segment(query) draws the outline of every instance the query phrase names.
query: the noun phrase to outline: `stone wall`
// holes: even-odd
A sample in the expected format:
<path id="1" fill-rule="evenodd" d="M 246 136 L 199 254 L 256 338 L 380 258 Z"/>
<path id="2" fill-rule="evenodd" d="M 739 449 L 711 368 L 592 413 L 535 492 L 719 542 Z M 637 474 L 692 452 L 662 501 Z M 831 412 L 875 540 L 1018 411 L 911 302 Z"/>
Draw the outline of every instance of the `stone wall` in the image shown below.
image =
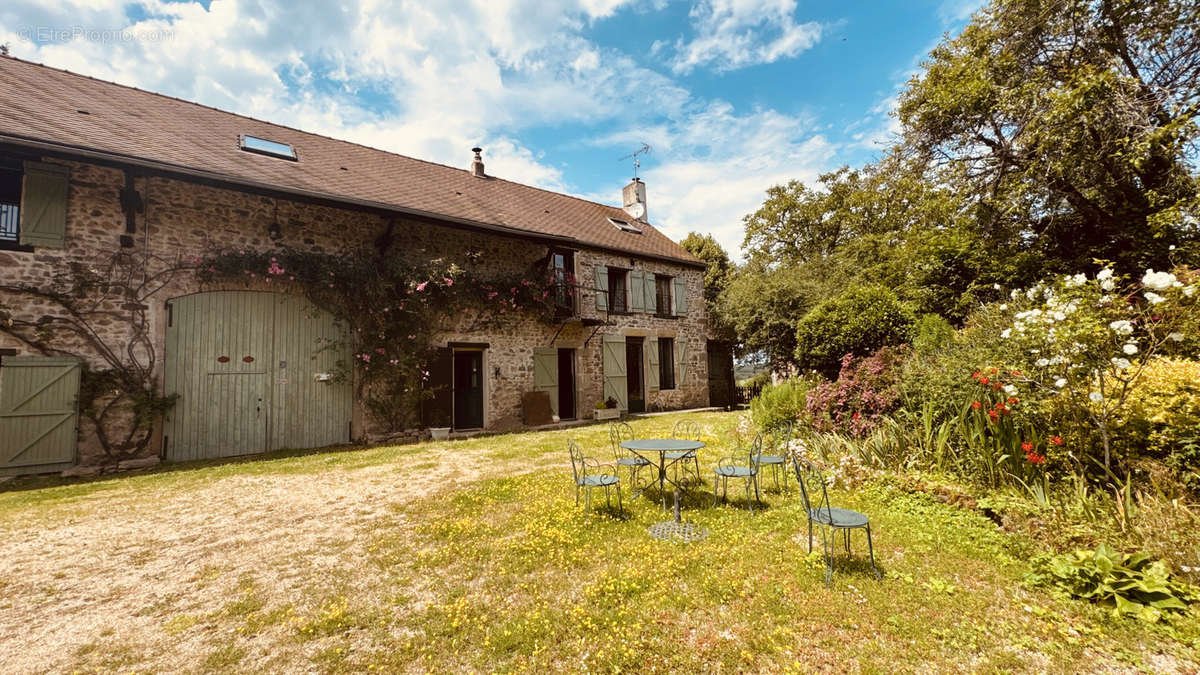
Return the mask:
<path id="1" fill-rule="evenodd" d="M 63 249 L 39 248 L 32 252 L 0 251 L 0 284 L 26 284 L 45 288 L 71 263 L 102 267 L 119 250 L 140 259 L 143 278 L 162 285 L 150 298 L 144 313 L 153 353 L 139 355 L 149 363 L 161 391 L 166 317 L 165 300 L 190 293 L 234 286 L 201 286 L 191 273 L 167 273 L 181 262 L 221 249 L 269 250 L 282 246 L 331 253 L 350 243 L 373 241 L 386 230 L 389 217 L 356 210 L 276 198 L 158 176 L 137 176 L 134 185 L 144 201 L 144 210 L 136 215 L 131 247 L 121 248 L 120 240 L 127 230 L 119 196 L 126 179 L 120 168 L 46 158 L 71 167 L 66 245 Z M 559 326 L 517 314 L 482 332 L 471 328 L 473 316 L 462 316 L 439 337 L 439 342 L 485 342 L 485 427 L 494 431 L 521 425 L 521 395 L 533 388 L 533 349 L 542 345 L 577 349 L 577 403 L 580 416 L 590 416 L 593 403 L 602 397 L 602 334 L 672 336 L 688 348 L 686 379 L 674 390 L 651 393 L 646 402 L 653 410 L 708 405 L 705 347 L 706 327 L 701 270 L 663 262 L 634 260 L 633 268 L 687 278 L 689 312 L 687 318 L 659 318 L 644 314 L 617 316 L 593 336 L 593 328 L 568 323 L 554 338 Z M 394 252 L 417 259 L 443 258 L 460 262 L 469 251 L 479 275 L 517 272 L 546 257 L 547 245 L 528 240 L 401 219 L 395 228 Z M 585 281 L 580 304 L 583 317 L 597 318 L 592 281 L 596 264 L 630 267 L 630 257 L 583 249 L 576 254 L 577 277 Z M 99 322 L 98 336 L 119 351 L 128 341 L 130 325 L 116 317 Z M 78 458 L 81 464 L 112 463 L 100 451 L 93 433 L 82 423 Z M 14 315 L 32 319 L 52 311 L 25 301 L 19 307 L 0 295 L 0 304 L 8 304 Z M 358 437 L 368 437 L 375 431 L 359 405 L 352 425 Z M 0 333 L 0 348 L 13 348 L 23 354 L 34 354 L 30 347 Z M 65 348 L 101 368 L 104 361 L 78 344 Z M 236 289 L 279 290 L 279 284 L 256 279 Z M 273 240 L 267 232 L 273 223 L 279 223 L 280 238 Z M 146 454 L 159 452 L 161 445 L 157 438 L 151 441 Z"/>

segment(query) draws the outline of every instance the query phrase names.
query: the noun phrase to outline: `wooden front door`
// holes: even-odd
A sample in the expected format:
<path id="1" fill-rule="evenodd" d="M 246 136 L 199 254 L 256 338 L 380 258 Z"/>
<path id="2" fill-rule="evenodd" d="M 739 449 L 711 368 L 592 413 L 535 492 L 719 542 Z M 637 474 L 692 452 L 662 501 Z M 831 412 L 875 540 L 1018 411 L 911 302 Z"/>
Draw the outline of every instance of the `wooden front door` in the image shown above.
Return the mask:
<path id="1" fill-rule="evenodd" d="M 563 349 L 557 351 L 558 370 L 557 413 L 563 420 L 576 419 L 577 415 L 576 408 L 575 349 Z"/>
<path id="2" fill-rule="evenodd" d="M 484 398 L 483 379 L 483 351 L 455 351 L 454 356 L 454 429 L 473 429 L 482 428 L 484 420 L 483 407 Z"/>
<path id="3" fill-rule="evenodd" d="M 645 412 L 643 349 L 643 339 L 639 337 L 628 337 L 626 341 L 626 348 L 625 352 L 626 360 L 628 408 L 631 413 Z"/>

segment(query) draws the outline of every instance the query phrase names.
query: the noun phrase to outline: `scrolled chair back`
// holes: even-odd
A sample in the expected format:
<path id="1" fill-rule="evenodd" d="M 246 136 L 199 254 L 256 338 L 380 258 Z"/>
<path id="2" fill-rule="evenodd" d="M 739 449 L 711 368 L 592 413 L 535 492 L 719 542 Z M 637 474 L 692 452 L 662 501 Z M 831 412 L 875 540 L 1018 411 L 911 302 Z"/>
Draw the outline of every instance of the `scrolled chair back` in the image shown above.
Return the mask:
<path id="1" fill-rule="evenodd" d="M 700 441 L 701 433 L 700 425 L 696 422 L 691 420 L 680 420 L 675 425 L 672 434 L 672 438 L 689 440 Z"/>
<path id="2" fill-rule="evenodd" d="M 793 430 L 793 422 L 790 420 L 772 427 L 770 437 L 770 451 L 777 453 L 780 457 L 788 458 L 790 453 L 790 446 Z"/>
<path id="3" fill-rule="evenodd" d="M 577 442 L 573 439 L 568 439 L 568 448 L 571 460 L 573 477 L 577 485 L 582 483 L 583 477 L 586 472 L 583 452 Z"/>
<path id="4" fill-rule="evenodd" d="M 751 444 L 749 449 L 748 466 L 753 474 L 757 474 L 759 470 L 761 461 L 761 457 L 763 450 L 763 437 L 761 433 L 756 435 Z"/>
<path id="5" fill-rule="evenodd" d="M 614 457 L 619 459 L 628 452 L 620 447 L 620 442 L 634 440 L 635 436 L 629 424 L 624 422 L 614 422 L 609 425 L 609 433 L 610 443 Z"/>
<path id="6" fill-rule="evenodd" d="M 792 462 L 797 481 L 800 486 L 802 498 L 806 512 L 812 514 L 824 510 L 829 517 L 830 513 L 830 504 L 827 491 L 827 484 L 819 465 L 797 452 L 792 455 Z"/>

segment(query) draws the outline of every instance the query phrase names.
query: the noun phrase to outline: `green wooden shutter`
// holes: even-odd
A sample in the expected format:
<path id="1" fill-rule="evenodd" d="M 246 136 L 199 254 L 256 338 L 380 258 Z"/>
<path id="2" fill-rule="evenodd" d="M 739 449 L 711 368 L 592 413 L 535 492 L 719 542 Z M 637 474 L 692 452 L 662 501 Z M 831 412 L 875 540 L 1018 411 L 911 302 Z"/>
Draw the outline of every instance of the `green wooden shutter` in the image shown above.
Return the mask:
<path id="1" fill-rule="evenodd" d="M 675 308 L 675 312 L 676 316 L 685 316 L 687 313 L 687 290 L 686 279 L 681 277 L 674 278 Z"/>
<path id="2" fill-rule="evenodd" d="M 646 342 L 646 352 L 648 364 L 646 370 L 648 377 L 648 386 L 651 392 L 660 390 L 660 359 L 659 344 L 657 338 L 648 338 Z"/>
<path id="3" fill-rule="evenodd" d="M 605 334 L 603 338 L 602 346 L 603 352 L 603 395 L 605 399 L 612 398 L 618 401 L 618 408 L 628 411 L 628 396 L 625 340 L 623 336 Z"/>
<path id="4" fill-rule="evenodd" d="M 646 273 L 645 278 L 645 312 L 653 314 L 658 312 L 657 304 L 656 281 L 654 273 Z"/>
<path id="5" fill-rule="evenodd" d="M 630 306 L 629 308 L 631 312 L 645 312 L 645 307 L 644 299 L 645 297 L 645 275 L 643 271 L 639 270 L 632 270 L 629 275 L 630 281 Z"/>
<path id="6" fill-rule="evenodd" d="M 606 311 L 608 307 L 608 282 L 607 267 L 603 266 L 595 266 L 596 310 Z"/>
<path id="7" fill-rule="evenodd" d="M 69 358 L 27 357 L 6 357 L 0 369 L 0 475 L 57 469 L 74 462 L 77 437 L 77 405 L 80 377 L 80 366 L 77 360 Z"/>
<path id="8" fill-rule="evenodd" d="M 545 348 L 539 347 L 533 349 L 534 367 L 534 391 L 546 391 L 549 397 L 552 414 L 559 414 L 558 407 L 558 350 L 554 348 Z"/>
<path id="9" fill-rule="evenodd" d="M 675 345 L 675 350 L 677 362 L 676 376 L 675 389 L 683 389 L 686 376 L 687 356 L 687 343 L 681 339 L 677 339 Z"/>
<path id="10" fill-rule="evenodd" d="M 65 237 L 69 174 L 69 169 L 63 166 L 31 161 L 25 161 L 24 166 L 23 190 L 19 214 L 19 241 L 21 245 L 61 248 L 65 247 Z"/>

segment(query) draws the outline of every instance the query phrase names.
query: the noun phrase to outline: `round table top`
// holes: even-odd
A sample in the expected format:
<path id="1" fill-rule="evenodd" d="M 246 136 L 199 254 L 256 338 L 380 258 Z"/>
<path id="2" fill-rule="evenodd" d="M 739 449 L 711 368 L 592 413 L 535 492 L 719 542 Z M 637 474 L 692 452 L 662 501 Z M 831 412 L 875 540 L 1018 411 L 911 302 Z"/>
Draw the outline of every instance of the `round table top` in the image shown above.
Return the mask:
<path id="1" fill-rule="evenodd" d="M 655 451 L 659 452 L 680 451 L 689 451 L 706 447 L 704 442 L 686 439 L 636 439 L 621 442 L 619 447 L 635 451 Z"/>

